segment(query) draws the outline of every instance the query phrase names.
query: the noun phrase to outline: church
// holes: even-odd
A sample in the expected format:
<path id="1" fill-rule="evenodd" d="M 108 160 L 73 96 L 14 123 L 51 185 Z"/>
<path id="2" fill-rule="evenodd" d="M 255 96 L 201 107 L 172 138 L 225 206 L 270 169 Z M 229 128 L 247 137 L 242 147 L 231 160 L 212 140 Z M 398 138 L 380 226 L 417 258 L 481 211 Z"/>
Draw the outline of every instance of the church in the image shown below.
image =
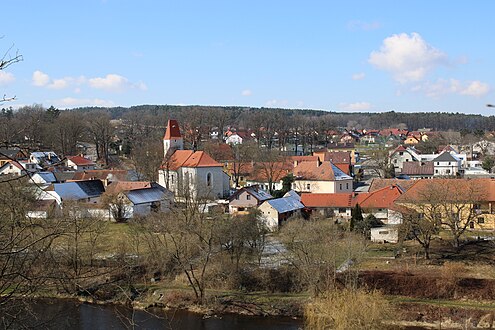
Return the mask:
<path id="1" fill-rule="evenodd" d="M 173 192 L 175 196 L 180 197 L 190 196 L 194 198 L 204 198 L 212 200 L 228 197 L 229 191 L 229 176 L 223 172 L 223 165 L 214 160 L 210 155 L 203 151 L 184 150 L 184 144 L 177 120 L 169 120 L 163 140 L 164 152 L 164 159 L 159 170 L 159 184 Z"/>

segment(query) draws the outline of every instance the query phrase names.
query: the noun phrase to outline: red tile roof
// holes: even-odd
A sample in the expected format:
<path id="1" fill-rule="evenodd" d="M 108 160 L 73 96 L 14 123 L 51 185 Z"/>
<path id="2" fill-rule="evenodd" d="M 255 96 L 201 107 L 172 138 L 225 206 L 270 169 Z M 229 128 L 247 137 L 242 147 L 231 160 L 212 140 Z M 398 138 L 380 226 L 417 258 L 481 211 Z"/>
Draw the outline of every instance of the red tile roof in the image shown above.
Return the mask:
<path id="1" fill-rule="evenodd" d="M 168 165 L 165 161 L 162 165 L 161 169 L 167 169 L 175 171 L 181 167 L 222 167 L 223 165 L 217 162 L 210 156 L 206 152 L 202 151 L 182 150 L 176 150 L 168 161 Z"/>
<path id="2" fill-rule="evenodd" d="M 178 122 L 175 120 L 169 120 L 167 124 L 167 128 L 165 134 L 164 139 L 169 140 L 175 138 L 181 138 L 180 130 L 179 127 Z"/>
<path id="3" fill-rule="evenodd" d="M 367 193 L 359 194 L 359 200 L 355 200 L 363 209 L 378 208 L 383 208 L 390 209 L 394 204 L 395 200 L 403 194 L 403 190 L 395 185 L 382 188 L 373 192 Z"/>
<path id="4" fill-rule="evenodd" d="M 449 199 L 453 201 L 460 202 L 484 201 L 495 202 L 495 180 L 487 178 L 481 179 L 428 179 L 416 180 L 415 184 L 400 197 L 396 202 L 401 203 L 427 202 L 432 200 L 432 198 L 437 198 L 442 200 Z"/>
<path id="5" fill-rule="evenodd" d="M 69 156 L 66 158 L 78 166 L 90 165 L 94 165 L 95 163 L 92 161 L 88 159 L 81 156 Z"/>
<path id="6" fill-rule="evenodd" d="M 294 168 L 293 173 L 296 178 L 306 180 L 329 181 L 335 180 L 338 175 L 343 173 L 337 173 L 341 171 L 335 171 L 333 166 L 331 162 L 325 162 L 318 166 L 318 162 L 302 162 Z"/>
<path id="7" fill-rule="evenodd" d="M 332 207 L 352 207 L 352 193 L 301 193 L 301 202 L 307 207 L 315 208 Z"/>

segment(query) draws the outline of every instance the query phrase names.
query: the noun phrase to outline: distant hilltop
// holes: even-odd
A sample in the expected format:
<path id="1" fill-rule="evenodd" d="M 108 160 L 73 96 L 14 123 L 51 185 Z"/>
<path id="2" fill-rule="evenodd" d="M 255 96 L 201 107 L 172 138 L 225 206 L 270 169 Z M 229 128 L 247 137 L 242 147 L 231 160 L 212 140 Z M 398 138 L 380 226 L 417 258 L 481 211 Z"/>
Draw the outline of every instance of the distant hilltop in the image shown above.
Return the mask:
<path id="1" fill-rule="evenodd" d="M 308 122 L 309 125 L 324 125 L 328 127 L 367 128 L 378 129 L 401 126 L 406 127 L 410 130 L 416 130 L 427 127 L 433 130 L 453 130 L 457 131 L 466 130 L 473 131 L 477 130 L 490 131 L 495 131 L 495 117 L 476 114 L 470 114 L 446 112 L 422 112 L 404 113 L 392 111 L 375 113 L 376 112 L 339 112 L 320 110 L 273 108 L 261 108 L 241 106 L 213 106 L 191 105 L 140 105 L 128 107 L 114 107 L 110 108 L 92 107 L 76 108 L 71 111 L 107 111 L 113 119 L 126 119 L 137 113 L 141 116 L 157 117 L 162 124 L 168 119 L 173 118 L 183 121 L 189 118 L 213 122 L 217 121 L 224 122 L 228 125 L 242 126 L 247 122 L 254 120 L 264 120 L 275 121 L 298 120 L 311 118 L 315 123 Z"/>

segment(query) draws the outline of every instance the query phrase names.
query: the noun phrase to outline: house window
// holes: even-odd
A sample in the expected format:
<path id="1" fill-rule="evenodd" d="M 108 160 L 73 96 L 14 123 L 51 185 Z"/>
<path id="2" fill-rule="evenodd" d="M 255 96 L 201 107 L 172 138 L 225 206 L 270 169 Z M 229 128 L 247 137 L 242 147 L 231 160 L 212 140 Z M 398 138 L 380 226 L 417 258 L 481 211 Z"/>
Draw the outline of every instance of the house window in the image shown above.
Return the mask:
<path id="1" fill-rule="evenodd" d="M 206 183 L 207 183 L 207 187 L 211 187 L 212 181 L 211 173 L 209 173 L 207 174 Z"/>
<path id="2" fill-rule="evenodd" d="M 438 169 L 437 170 L 436 168 L 435 173 L 438 174 Z"/>
<path id="3" fill-rule="evenodd" d="M 389 231 L 379 231 L 379 234 L 382 235 L 388 235 L 389 233 Z"/>
<path id="4" fill-rule="evenodd" d="M 342 184 L 339 184 L 339 189 L 342 190 Z"/>
<path id="5" fill-rule="evenodd" d="M 308 182 L 307 186 L 307 190 L 310 190 L 310 184 Z"/>
<path id="6" fill-rule="evenodd" d="M 240 181 L 244 181 L 244 177 L 242 175 L 240 178 Z"/>
<path id="7" fill-rule="evenodd" d="M 235 199 L 238 200 L 240 199 L 240 196 L 238 195 L 236 195 Z"/>
<path id="8" fill-rule="evenodd" d="M 401 157 L 404 153 L 403 152 L 399 152 L 399 154 Z"/>
<path id="9" fill-rule="evenodd" d="M 246 198 L 247 200 L 251 200 L 251 195 L 247 195 Z"/>
<path id="10" fill-rule="evenodd" d="M 448 174 L 450 174 L 450 169 L 447 169 L 446 172 Z"/>
<path id="11" fill-rule="evenodd" d="M 437 162 L 437 165 L 440 165 L 440 162 Z"/>
<path id="12" fill-rule="evenodd" d="M 349 189 L 349 183 L 346 183 L 346 189 Z"/>
<path id="13" fill-rule="evenodd" d="M 484 217 L 478 217 L 477 220 L 478 224 L 484 224 L 485 222 Z"/>
<path id="14" fill-rule="evenodd" d="M 339 208 L 338 211 L 340 213 L 346 213 L 346 208 Z"/>
<path id="15" fill-rule="evenodd" d="M 475 225 L 473 221 L 472 220 L 469 224 L 469 228 L 472 229 L 476 228 L 475 227 Z"/>

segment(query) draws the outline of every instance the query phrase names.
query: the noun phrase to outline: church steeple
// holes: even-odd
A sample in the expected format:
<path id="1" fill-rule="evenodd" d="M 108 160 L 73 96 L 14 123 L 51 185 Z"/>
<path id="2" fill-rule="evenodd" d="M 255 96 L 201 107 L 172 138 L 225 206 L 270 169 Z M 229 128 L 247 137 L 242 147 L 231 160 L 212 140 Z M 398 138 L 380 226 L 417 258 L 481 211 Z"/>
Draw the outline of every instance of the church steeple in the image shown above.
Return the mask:
<path id="1" fill-rule="evenodd" d="M 183 150 L 183 140 L 180 131 L 178 123 L 176 120 L 169 120 L 167 124 L 167 128 L 163 139 L 164 149 L 164 156 L 167 156 L 167 154 L 172 154 L 176 150 Z"/>

